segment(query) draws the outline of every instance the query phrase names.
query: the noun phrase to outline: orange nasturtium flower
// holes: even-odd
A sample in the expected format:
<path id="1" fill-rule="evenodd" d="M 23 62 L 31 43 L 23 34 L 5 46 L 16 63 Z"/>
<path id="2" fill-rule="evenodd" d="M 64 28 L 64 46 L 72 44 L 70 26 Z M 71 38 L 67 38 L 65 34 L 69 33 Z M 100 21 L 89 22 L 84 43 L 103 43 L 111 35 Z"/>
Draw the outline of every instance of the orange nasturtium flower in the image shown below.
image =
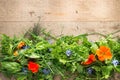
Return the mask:
<path id="1" fill-rule="evenodd" d="M 81 64 L 88 65 L 94 62 L 96 59 L 95 60 L 95 55 L 94 54 L 90 54 L 86 62 L 84 62 Z"/>
<path id="2" fill-rule="evenodd" d="M 24 46 L 25 46 L 25 42 L 21 41 L 18 45 L 17 48 L 20 49 Z"/>
<path id="3" fill-rule="evenodd" d="M 100 46 L 99 50 L 98 48 L 96 52 L 96 53 L 98 57 L 99 60 L 102 61 L 106 60 L 107 59 L 111 59 L 112 58 L 112 54 L 110 50 L 111 49 L 105 46 Z"/>
<path id="4" fill-rule="evenodd" d="M 38 66 L 40 65 L 34 62 L 30 61 L 28 64 L 28 69 L 34 73 L 38 72 L 40 66 Z"/>
<path id="5" fill-rule="evenodd" d="M 15 56 L 18 56 L 18 51 L 16 51 L 12 54 Z"/>

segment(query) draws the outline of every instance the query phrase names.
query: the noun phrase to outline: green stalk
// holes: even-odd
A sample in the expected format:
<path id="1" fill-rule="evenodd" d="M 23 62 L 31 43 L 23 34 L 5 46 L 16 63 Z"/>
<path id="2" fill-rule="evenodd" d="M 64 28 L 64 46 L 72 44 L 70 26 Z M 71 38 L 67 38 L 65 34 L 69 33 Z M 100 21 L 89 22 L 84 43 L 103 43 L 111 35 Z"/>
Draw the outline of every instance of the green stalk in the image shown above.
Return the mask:
<path id="1" fill-rule="evenodd" d="M 63 74 L 60 70 L 54 66 L 54 68 L 56 68 L 56 69 L 60 74 L 63 78 L 65 78 Z"/>
<path id="2" fill-rule="evenodd" d="M 99 80 L 98 75 L 97 73 L 97 80 Z"/>
<path id="3" fill-rule="evenodd" d="M 108 37 L 106 35 L 96 32 L 92 32 L 94 33 L 88 33 L 86 34 L 87 36 L 92 35 L 99 35 L 104 37 Z"/>
<path id="4" fill-rule="evenodd" d="M 45 35 L 50 37 L 55 40 L 56 40 L 58 39 L 49 34 L 44 31 L 43 30 L 43 34 L 45 34 Z"/>
<path id="5" fill-rule="evenodd" d="M 44 59 L 45 63 L 49 68 L 54 75 L 54 72 L 50 66 L 49 66 L 43 56 L 43 61 Z"/>
<path id="6" fill-rule="evenodd" d="M 107 34 L 109 35 L 113 35 L 119 32 L 120 32 L 120 30 L 117 30 L 117 31 Z"/>
<path id="7" fill-rule="evenodd" d="M 53 74 L 54 74 L 54 73 L 51 67 L 47 64 L 47 65 Z"/>

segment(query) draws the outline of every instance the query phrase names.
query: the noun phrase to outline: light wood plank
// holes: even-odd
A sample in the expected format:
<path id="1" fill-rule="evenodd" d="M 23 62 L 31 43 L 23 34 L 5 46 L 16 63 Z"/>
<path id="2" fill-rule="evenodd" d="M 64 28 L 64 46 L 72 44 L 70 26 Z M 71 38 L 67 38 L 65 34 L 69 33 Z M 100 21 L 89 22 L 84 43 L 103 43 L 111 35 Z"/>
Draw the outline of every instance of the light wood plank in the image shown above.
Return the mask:
<path id="1" fill-rule="evenodd" d="M 40 22 L 41 27 L 45 28 L 46 30 L 51 32 L 53 35 L 58 36 L 62 34 L 67 35 L 77 35 L 87 33 L 97 32 L 105 34 L 107 34 L 120 29 L 120 22 Z M 33 27 L 35 22 L 17 22 L 19 23 L 15 22 L 0 22 L 1 26 L 0 24 L 0 33 L 9 35 L 10 36 L 19 35 L 19 36 L 25 33 L 28 29 Z M 92 40 L 96 40 L 100 38 L 97 36 L 92 36 L 91 38 Z M 120 36 L 119 34 L 116 35 L 119 35 Z"/>
<path id="2" fill-rule="evenodd" d="M 38 21 L 39 19 L 39 17 L 41 17 L 41 21 L 120 21 L 120 5 L 120 0 L 0 0 L 0 21 Z"/>

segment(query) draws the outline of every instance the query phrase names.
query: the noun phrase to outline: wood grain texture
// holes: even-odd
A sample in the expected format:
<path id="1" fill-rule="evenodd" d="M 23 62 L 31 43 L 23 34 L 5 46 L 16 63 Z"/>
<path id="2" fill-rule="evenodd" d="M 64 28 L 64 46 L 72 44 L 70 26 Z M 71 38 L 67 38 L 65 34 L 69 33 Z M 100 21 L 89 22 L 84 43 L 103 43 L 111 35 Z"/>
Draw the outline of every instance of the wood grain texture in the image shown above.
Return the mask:
<path id="1" fill-rule="evenodd" d="M 119 21 L 120 19 L 120 0 L 0 0 L 0 21 L 38 21 L 39 17 L 41 17 L 41 21 Z"/>

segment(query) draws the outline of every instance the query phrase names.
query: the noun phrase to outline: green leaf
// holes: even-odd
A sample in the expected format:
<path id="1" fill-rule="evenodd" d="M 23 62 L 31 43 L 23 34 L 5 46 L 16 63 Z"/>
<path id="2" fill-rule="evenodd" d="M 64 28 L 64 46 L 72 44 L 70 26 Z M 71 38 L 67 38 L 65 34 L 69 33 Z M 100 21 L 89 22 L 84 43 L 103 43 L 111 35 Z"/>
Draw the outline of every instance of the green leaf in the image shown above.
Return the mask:
<path id="1" fill-rule="evenodd" d="M 117 65 L 115 69 L 119 72 L 120 72 L 120 65 Z"/>
<path id="2" fill-rule="evenodd" d="M 91 52 L 94 53 L 96 53 L 96 51 L 98 48 L 98 47 L 94 42 L 91 47 L 89 48 L 91 48 Z"/>
<path id="3" fill-rule="evenodd" d="M 35 45 L 36 49 L 37 50 L 41 50 L 45 49 L 50 45 L 46 42 L 42 42 L 44 41 L 40 42 Z"/>
<path id="4" fill-rule="evenodd" d="M 13 51 L 13 45 L 11 44 L 9 44 L 8 54 L 12 55 Z"/>
<path id="5" fill-rule="evenodd" d="M 19 80 L 24 80 L 28 77 L 26 76 L 20 76 L 16 79 Z"/>
<path id="6" fill-rule="evenodd" d="M 21 68 L 20 64 L 19 64 L 15 62 L 1 62 L 2 67 L 1 65 L 2 70 L 5 70 L 10 73 L 16 73 L 20 71 L 21 69 Z"/>
<path id="7" fill-rule="evenodd" d="M 76 70 L 77 69 L 76 62 L 73 62 L 71 68 L 72 73 L 74 73 Z"/>
<path id="8" fill-rule="evenodd" d="M 102 73 L 105 79 L 109 79 L 107 78 L 110 77 L 110 74 L 113 68 L 113 66 L 103 66 L 102 69 Z"/>
<path id="9" fill-rule="evenodd" d="M 40 55 L 36 53 L 32 53 L 30 54 L 25 54 L 26 57 L 33 58 L 40 58 Z"/>
<path id="10" fill-rule="evenodd" d="M 60 62 L 64 64 L 66 64 L 67 61 L 64 59 L 59 59 Z"/>
<path id="11" fill-rule="evenodd" d="M 77 63 L 77 71 L 80 73 L 84 72 L 83 71 L 83 66 L 81 66 L 81 65 Z"/>
<path id="12" fill-rule="evenodd" d="M 99 42 L 99 46 L 105 45 L 103 46 L 108 46 L 108 41 L 105 39 L 101 39 Z"/>

